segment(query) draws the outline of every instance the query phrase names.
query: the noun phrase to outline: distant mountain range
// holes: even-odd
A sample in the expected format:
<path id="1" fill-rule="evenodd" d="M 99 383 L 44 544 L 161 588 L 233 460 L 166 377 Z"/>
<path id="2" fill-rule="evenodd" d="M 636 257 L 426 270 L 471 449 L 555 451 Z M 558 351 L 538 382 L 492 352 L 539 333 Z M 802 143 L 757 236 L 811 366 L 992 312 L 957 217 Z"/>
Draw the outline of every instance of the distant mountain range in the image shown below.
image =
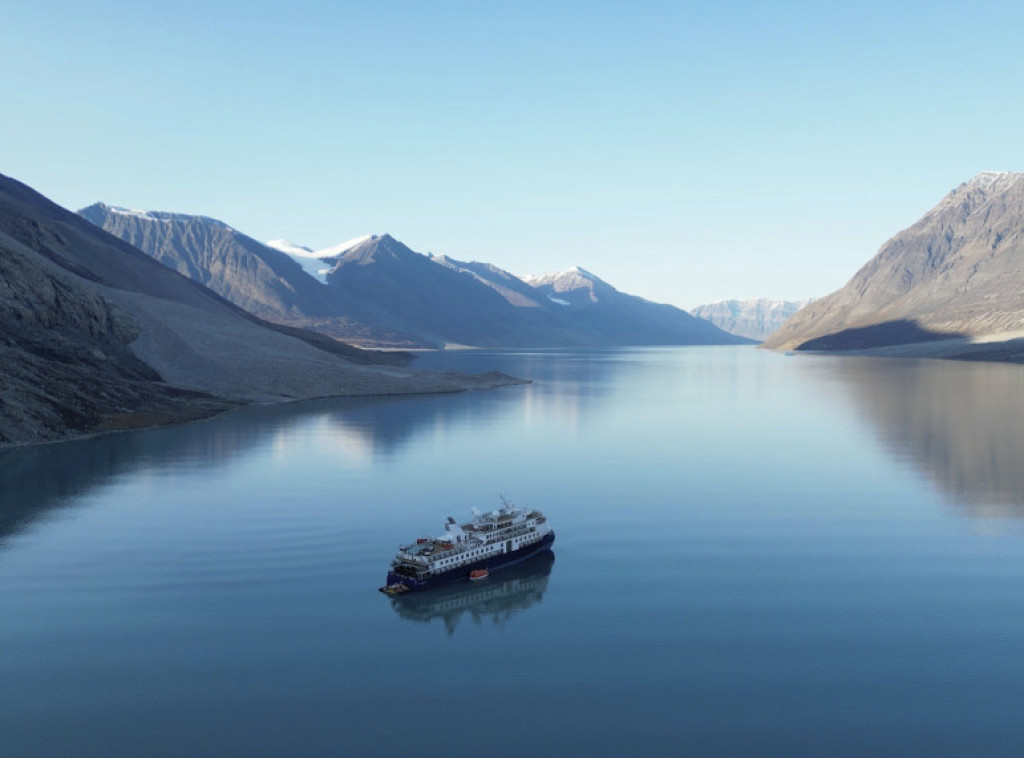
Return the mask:
<path id="1" fill-rule="evenodd" d="M 511 378 L 493 375 L 478 377 L 410 371 L 401 367 L 409 356 L 362 351 L 319 334 L 261 320 L 189 278 L 177 274 L 131 245 L 53 203 L 21 183 L 0 174 L 0 446 L 56 440 L 87 433 L 201 417 L 249 402 L 325 396 L 447 391 L 511 383 Z M 226 232 L 214 222 L 166 217 L 160 223 L 172 223 L 213 250 Z M 211 253 L 206 260 L 196 253 L 191 272 L 200 277 L 208 266 L 219 272 L 255 264 L 253 257 L 224 258 Z M 275 253 L 279 258 L 267 262 L 267 270 L 302 270 L 288 257 Z M 283 289 L 278 292 L 279 304 L 301 296 Z M 247 293 L 254 303 L 269 295 L 261 290 Z"/>
<path id="2" fill-rule="evenodd" d="M 760 298 L 762 299 L 728 300 L 698 306 L 690 311 L 693 315 L 710 321 L 723 330 L 758 341 L 763 341 L 799 310 L 813 301 L 813 298 L 799 301 L 789 301 Z"/>
<path id="3" fill-rule="evenodd" d="M 783 349 L 850 350 L 963 338 L 1003 339 L 1024 330 L 1024 173 L 983 172 L 955 189 L 914 224 L 885 243 L 877 254 L 841 289 L 801 310 L 765 341 L 764 347 Z"/>
<path id="4" fill-rule="evenodd" d="M 206 217 L 125 209 L 98 203 L 78 212 L 85 218 L 263 318 L 290 325 L 307 327 L 355 344 L 396 347 L 489 346 L 595 346 L 677 344 L 735 344 L 747 341 L 673 306 L 657 304 L 622 292 L 581 268 L 524 280 L 488 263 L 456 261 L 450 257 L 418 254 L 388 234 L 366 235 L 318 252 L 282 239 L 262 244 L 221 222 Z"/>

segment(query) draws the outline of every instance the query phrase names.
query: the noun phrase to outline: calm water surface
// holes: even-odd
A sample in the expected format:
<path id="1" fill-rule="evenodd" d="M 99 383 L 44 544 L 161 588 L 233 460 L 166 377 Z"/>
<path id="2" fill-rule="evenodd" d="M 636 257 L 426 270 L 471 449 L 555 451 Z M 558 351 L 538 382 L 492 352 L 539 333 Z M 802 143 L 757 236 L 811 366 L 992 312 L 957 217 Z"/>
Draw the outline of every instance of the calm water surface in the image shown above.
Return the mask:
<path id="1" fill-rule="evenodd" d="M 467 352 L 423 357 L 424 366 L 504 371 L 537 380 L 530 386 L 443 396 L 319 401 L 250 410 L 195 425 L 11 452 L 0 457 L 0 754 L 5 756 L 210 755 L 681 755 L 710 756 L 1015 755 L 1024 743 L 1024 371 L 1014 366 L 799 356 L 731 347 L 584 351 Z M 493 575 L 487 582 L 390 600 L 376 592 L 398 543 L 440 531 L 445 517 L 498 506 L 500 494 L 546 511 L 557 533 L 554 555 Z"/>

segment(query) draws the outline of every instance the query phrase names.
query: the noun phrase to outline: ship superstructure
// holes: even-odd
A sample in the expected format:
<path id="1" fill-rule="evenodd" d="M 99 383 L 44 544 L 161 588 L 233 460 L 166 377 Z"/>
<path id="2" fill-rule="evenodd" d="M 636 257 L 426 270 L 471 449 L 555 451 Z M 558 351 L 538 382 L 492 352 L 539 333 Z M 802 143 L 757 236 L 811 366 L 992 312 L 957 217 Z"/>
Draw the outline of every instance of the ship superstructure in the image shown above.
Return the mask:
<path id="1" fill-rule="evenodd" d="M 539 510 L 522 508 L 503 499 L 502 508 L 484 514 L 473 508 L 473 520 L 460 525 L 449 515 L 443 535 L 435 538 L 421 538 L 412 544 L 401 546 L 388 572 L 387 583 L 381 590 L 392 594 L 423 589 L 462 579 L 468 579 L 471 572 L 482 570 L 493 571 L 518 562 L 551 547 L 555 535 L 545 516 Z"/>

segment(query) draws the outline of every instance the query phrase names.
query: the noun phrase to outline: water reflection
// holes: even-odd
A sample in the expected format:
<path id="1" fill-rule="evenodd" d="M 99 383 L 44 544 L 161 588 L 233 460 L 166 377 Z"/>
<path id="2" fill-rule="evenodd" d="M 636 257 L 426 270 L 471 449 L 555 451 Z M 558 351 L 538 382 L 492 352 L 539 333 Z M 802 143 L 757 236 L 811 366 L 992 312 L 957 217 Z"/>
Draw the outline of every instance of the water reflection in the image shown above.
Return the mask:
<path id="1" fill-rule="evenodd" d="M 585 352 L 508 352 L 475 351 L 462 357 L 466 370 L 488 371 L 496 367 L 537 379 L 537 384 L 487 391 L 440 395 L 324 399 L 239 410 L 211 420 L 161 429 L 105 435 L 87 440 L 10 450 L 0 454 L 0 543 L 53 509 L 66 505 L 129 474 L 155 470 L 191 471 L 222 467 L 255 448 L 269 446 L 286 453 L 295 438 L 311 434 L 348 462 L 367 466 L 399 455 L 424 435 L 443 435 L 470 419 L 474 423 L 490 422 L 501 413 L 524 412 L 526 424 L 537 418 L 560 418 L 574 429 L 591 404 L 607 401 L 613 376 L 630 364 L 620 350 L 593 355 Z M 424 359 L 422 369 L 438 368 Z M 441 355 L 442 362 L 453 357 Z"/>
<path id="2" fill-rule="evenodd" d="M 846 358 L 831 364 L 831 370 L 854 400 L 858 409 L 874 424 L 877 436 L 897 455 L 909 461 L 935 481 L 952 500 L 965 506 L 970 515 L 980 517 L 1024 517 L 1024 368 L 1009 365 L 944 361 Z"/>
<path id="3" fill-rule="evenodd" d="M 476 625 L 488 620 L 497 626 L 502 626 L 514 615 L 528 609 L 541 601 L 546 590 L 555 558 L 551 551 L 547 551 L 521 564 L 498 571 L 480 583 L 461 582 L 419 593 L 392 597 L 390 601 L 394 610 L 405 620 L 427 624 L 436 619 L 441 620 L 449 636 L 453 635 L 460 620 L 467 615 Z"/>
<path id="4" fill-rule="evenodd" d="M 528 426 L 540 419 L 557 421 L 566 431 L 579 432 L 594 411 L 611 400 L 614 393 L 631 379 L 652 372 L 652 365 L 647 362 L 644 349 L 628 348 L 438 351 L 421 355 L 418 366 L 422 368 L 476 372 L 496 370 L 531 379 L 534 383 L 525 389 L 524 422 Z"/>
<path id="5" fill-rule="evenodd" d="M 286 447 L 289 440 L 308 433 L 312 425 L 318 438 L 338 442 L 338 451 L 351 460 L 374 459 L 395 454 L 420 436 L 456 424 L 461 417 L 489 417 L 517 400 L 515 387 L 495 392 L 396 397 L 338 398 L 243 409 L 211 420 L 158 429 L 104 435 L 86 440 L 13 449 L 0 453 L 0 547 L 11 536 L 56 509 L 77 504 L 84 497 L 127 476 L 152 471 L 179 473 L 224 467 L 234 459 L 262 446 Z"/>

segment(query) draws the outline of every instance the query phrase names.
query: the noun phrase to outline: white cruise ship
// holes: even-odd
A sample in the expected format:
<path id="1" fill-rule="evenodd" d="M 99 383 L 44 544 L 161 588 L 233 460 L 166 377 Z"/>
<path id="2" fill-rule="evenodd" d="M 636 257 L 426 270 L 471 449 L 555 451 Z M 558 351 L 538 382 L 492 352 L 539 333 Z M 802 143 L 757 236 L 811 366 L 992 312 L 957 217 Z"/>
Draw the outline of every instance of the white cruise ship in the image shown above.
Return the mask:
<path id="1" fill-rule="evenodd" d="M 519 562 L 551 547 L 555 535 L 545 516 L 540 511 L 522 508 L 504 500 L 501 508 L 485 514 L 473 509 L 473 520 L 460 525 L 453 517 L 448 517 L 444 534 L 435 538 L 421 538 L 412 544 L 401 546 L 387 574 L 387 583 L 380 591 L 392 594 L 425 589 L 458 580 L 486 577 L 487 573 Z"/>

